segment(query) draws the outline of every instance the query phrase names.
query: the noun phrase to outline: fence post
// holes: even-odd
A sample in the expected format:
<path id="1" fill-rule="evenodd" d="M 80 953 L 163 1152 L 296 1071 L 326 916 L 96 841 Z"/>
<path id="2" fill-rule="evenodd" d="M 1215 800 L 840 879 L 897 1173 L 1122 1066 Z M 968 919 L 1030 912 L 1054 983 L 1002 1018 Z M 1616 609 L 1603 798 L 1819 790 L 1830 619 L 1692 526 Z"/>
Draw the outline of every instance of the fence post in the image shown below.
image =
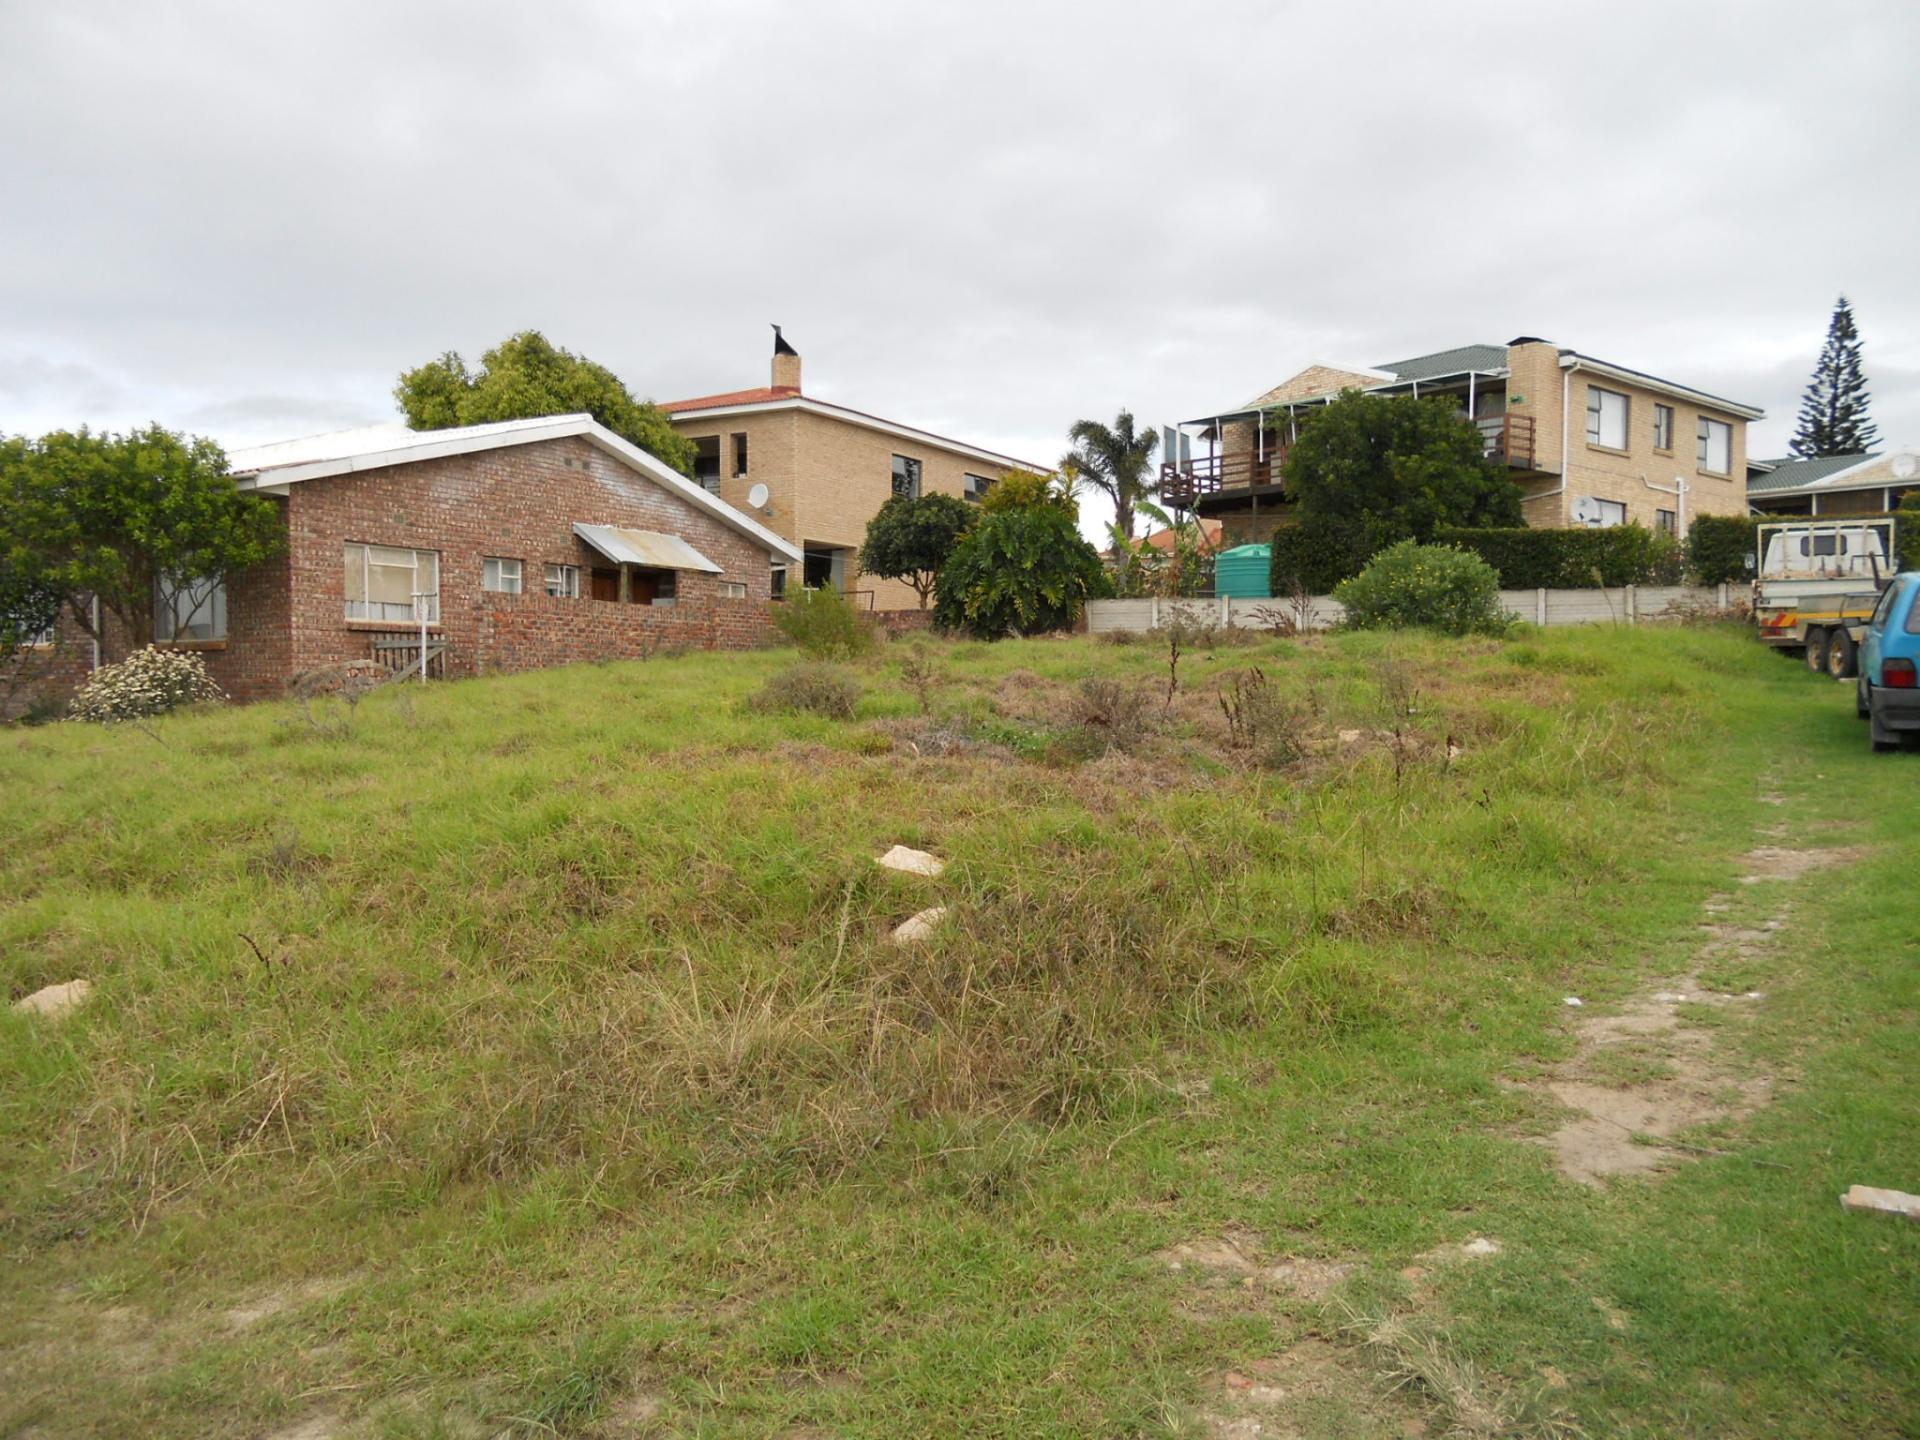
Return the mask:
<path id="1" fill-rule="evenodd" d="M 1159 611 L 1159 597 L 1150 597 L 1150 629 L 1158 629 L 1160 624 Z"/>
<path id="2" fill-rule="evenodd" d="M 1537 623 L 1544 628 L 1548 623 L 1548 590 L 1544 587 L 1539 587 L 1537 591 Z"/>
<path id="3" fill-rule="evenodd" d="M 1231 628 L 1230 596 L 1223 595 L 1219 597 L 1220 603 L 1220 623 L 1223 628 Z"/>
<path id="4" fill-rule="evenodd" d="M 1625 615 L 1628 623 L 1633 624 L 1637 622 L 1637 585 L 1629 585 L 1625 587 L 1624 602 Z"/>
<path id="5" fill-rule="evenodd" d="M 1729 590 L 1728 583 L 1723 580 L 1718 586 L 1718 607 L 1722 612 L 1729 608 Z"/>

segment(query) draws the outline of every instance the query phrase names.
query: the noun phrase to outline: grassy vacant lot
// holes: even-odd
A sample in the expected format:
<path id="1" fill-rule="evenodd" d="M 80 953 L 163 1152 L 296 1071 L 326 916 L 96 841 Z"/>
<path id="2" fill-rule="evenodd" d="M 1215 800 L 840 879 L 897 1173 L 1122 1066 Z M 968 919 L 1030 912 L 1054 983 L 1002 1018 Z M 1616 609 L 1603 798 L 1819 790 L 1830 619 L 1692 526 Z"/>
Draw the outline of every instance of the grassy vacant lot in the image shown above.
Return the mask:
<path id="1" fill-rule="evenodd" d="M 1721 628 L 1524 632 L 1505 642 L 1347 636 L 1188 650 L 1169 705 L 1167 646 L 1072 640 L 891 648 L 856 670 L 865 692 L 851 721 L 766 712 L 745 702 L 790 655 L 700 656 L 376 694 L 350 720 L 271 706 L 164 720 L 154 735 L 63 726 L 0 733 L 0 987 L 6 998 L 85 975 L 94 999 L 62 1022 L 0 1013 L 0 1436 L 653 1435 L 1907 1435 L 1920 1428 L 1920 1228 L 1839 1209 L 1851 1182 L 1920 1190 L 1920 901 L 1913 840 L 1920 756 L 1871 756 L 1848 694 Z M 900 841 L 948 860 L 938 880 L 882 872 L 873 858 Z M 935 902 L 951 910 L 930 941 L 897 947 L 891 927 Z M 1256 722 L 1236 745 L 1221 695 Z"/>

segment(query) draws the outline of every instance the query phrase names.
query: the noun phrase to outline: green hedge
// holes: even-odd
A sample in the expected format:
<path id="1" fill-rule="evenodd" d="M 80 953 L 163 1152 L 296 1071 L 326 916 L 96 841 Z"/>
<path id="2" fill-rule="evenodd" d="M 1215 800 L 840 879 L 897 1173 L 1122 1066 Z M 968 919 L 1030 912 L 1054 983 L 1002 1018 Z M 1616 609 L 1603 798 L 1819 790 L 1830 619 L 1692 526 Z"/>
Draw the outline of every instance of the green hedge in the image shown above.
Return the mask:
<path id="1" fill-rule="evenodd" d="M 1286 525 L 1275 531 L 1271 544 L 1270 582 L 1272 596 L 1289 596 L 1297 583 L 1314 595 L 1329 595 L 1337 584 L 1357 573 L 1360 568 L 1338 549 L 1310 540 L 1306 531 L 1297 525 Z"/>
<path id="2" fill-rule="evenodd" d="M 1746 580 L 1749 576 L 1748 561 L 1754 554 L 1756 520 L 1742 516 L 1700 516 L 1690 521 L 1687 545 L 1687 569 L 1696 584 L 1709 585 Z"/>
<path id="3" fill-rule="evenodd" d="M 1571 588 L 1678 583 L 1682 569 L 1680 546 L 1671 537 L 1655 534 L 1636 524 L 1603 528 L 1557 529 L 1512 528 L 1494 529 L 1445 528 L 1435 531 L 1434 543 L 1455 546 L 1481 557 L 1498 573 L 1501 589 Z"/>
<path id="4" fill-rule="evenodd" d="M 1896 544 L 1900 568 L 1904 571 L 1920 570 L 1920 489 L 1906 494 L 1896 512 Z"/>

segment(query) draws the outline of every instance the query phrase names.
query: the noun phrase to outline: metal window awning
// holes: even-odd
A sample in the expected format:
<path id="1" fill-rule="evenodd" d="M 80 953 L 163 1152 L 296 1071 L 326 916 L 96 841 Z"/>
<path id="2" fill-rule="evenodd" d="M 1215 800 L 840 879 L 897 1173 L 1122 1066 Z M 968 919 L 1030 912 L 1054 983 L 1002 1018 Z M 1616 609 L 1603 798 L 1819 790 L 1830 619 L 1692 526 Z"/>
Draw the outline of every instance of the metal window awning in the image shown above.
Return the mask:
<path id="1" fill-rule="evenodd" d="M 683 571 L 698 571 L 720 575 L 722 569 L 679 536 L 647 530 L 575 523 L 572 528 L 578 537 L 605 557 L 619 564 Z"/>

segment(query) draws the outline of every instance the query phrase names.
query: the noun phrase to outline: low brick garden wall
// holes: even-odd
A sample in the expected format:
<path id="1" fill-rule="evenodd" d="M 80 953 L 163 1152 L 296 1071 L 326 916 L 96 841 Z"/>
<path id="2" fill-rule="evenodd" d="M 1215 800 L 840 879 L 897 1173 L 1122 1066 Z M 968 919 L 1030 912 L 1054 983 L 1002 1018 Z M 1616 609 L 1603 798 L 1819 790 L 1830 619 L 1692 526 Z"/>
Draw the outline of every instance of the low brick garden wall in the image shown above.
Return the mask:
<path id="1" fill-rule="evenodd" d="M 692 598 L 671 606 L 626 604 L 555 598 L 540 594 L 509 595 L 484 592 L 477 601 L 471 674 L 510 673 L 571 663 L 615 659 L 639 659 L 675 651 L 760 648 L 776 638 L 766 601 Z"/>

